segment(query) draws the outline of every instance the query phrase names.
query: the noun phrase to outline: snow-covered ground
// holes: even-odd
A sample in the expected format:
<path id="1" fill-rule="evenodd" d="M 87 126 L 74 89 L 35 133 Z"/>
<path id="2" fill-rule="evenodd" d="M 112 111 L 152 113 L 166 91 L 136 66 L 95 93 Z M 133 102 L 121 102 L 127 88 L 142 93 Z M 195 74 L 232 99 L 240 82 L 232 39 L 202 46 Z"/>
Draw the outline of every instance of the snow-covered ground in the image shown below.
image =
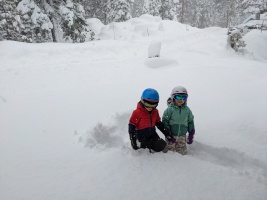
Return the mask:
<path id="1" fill-rule="evenodd" d="M 168 199 L 191 200 L 267 200 L 267 195 L 267 39 L 267 31 L 253 30 L 244 37 L 247 54 L 239 55 L 227 47 L 227 29 L 217 28 L 198 29 L 186 26 L 173 21 L 162 21 L 156 17 L 146 15 L 126 22 L 104 26 L 100 23 L 95 23 L 98 35 L 102 40 L 79 44 L 30 44 L 6 41 L 0 43 L 0 200 L 7 200 L 137 200 L 159 200 Z M 194 143 L 189 146 L 189 154 L 184 156 L 171 152 L 150 154 L 148 150 L 131 150 L 127 129 L 129 118 L 139 99 L 143 90 L 149 87 L 155 88 L 160 94 L 159 110 L 161 115 L 166 107 L 166 100 L 174 86 L 184 85 L 189 91 L 188 104 L 195 116 L 196 135 Z M 148 48 L 151 43 L 161 43 L 160 58 L 148 58 Z"/>

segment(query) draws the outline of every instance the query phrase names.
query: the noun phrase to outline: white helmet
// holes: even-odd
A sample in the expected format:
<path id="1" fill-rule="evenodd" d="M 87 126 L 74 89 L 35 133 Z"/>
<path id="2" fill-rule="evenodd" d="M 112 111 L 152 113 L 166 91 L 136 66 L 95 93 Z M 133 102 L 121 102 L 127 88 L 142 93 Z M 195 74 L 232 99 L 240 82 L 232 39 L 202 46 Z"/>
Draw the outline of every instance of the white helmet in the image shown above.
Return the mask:
<path id="1" fill-rule="evenodd" d="M 186 88 L 182 86 L 178 86 L 174 87 L 171 93 L 171 97 L 172 96 L 175 94 L 187 94 L 188 95 Z"/>

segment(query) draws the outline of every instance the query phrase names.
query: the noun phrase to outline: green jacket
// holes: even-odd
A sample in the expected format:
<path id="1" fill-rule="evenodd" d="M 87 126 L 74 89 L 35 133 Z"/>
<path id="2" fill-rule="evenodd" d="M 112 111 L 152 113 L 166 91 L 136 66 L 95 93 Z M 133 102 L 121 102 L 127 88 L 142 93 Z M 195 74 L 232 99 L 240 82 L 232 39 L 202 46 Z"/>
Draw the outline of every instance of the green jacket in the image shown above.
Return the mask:
<path id="1" fill-rule="evenodd" d="M 194 123 L 194 117 L 190 109 L 185 102 L 181 107 L 172 103 L 171 102 L 168 107 L 164 112 L 162 119 L 163 124 L 168 128 L 169 128 L 174 136 L 183 136 L 187 134 L 185 133 L 195 130 Z"/>

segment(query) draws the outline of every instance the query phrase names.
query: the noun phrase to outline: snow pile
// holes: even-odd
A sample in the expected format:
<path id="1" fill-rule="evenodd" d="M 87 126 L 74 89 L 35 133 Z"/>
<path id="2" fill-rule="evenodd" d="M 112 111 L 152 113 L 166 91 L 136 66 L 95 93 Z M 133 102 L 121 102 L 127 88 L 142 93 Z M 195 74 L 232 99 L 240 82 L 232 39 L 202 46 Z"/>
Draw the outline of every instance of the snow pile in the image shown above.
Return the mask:
<path id="1" fill-rule="evenodd" d="M 115 38 L 112 25 L 104 26 L 99 23 L 95 27 L 106 40 L 95 41 L 81 44 L 30 44 L 14 42 L 0 42 L 1 65 L 0 70 L 0 189 L 1 199 L 16 200 L 38 199 L 43 200 L 104 199 L 123 199 L 132 200 L 138 198 L 142 200 L 169 199 L 176 198 L 190 200 L 204 199 L 209 200 L 265 200 L 267 196 L 267 162 L 266 158 L 267 128 L 267 89 L 266 47 L 267 33 L 256 30 L 249 32 L 244 38 L 247 45 L 247 50 L 252 56 L 237 55 L 232 49 L 227 49 L 227 30 L 215 27 L 202 30 L 190 27 L 188 31 L 184 25 L 170 21 L 157 21 L 151 15 L 121 23 L 115 23 Z M 172 152 L 151 154 L 145 148 L 134 152 L 130 146 L 128 131 L 128 120 L 144 89 L 149 87 L 157 89 L 160 95 L 159 111 L 161 115 L 166 108 L 166 102 L 172 88 L 177 85 L 184 85 L 189 92 L 188 104 L 195 116 L 196 134 L 194 143 L 189 146 L 189 155 L 183 156 Z M 161 41 L 160 57 L 148 58 L 148 46 L 153 41 Z M 143 36 L 136 31 L 143 23 L 154 28 L 155 34 Z"/>
<path id="2" fill-rule="evenodd" d="M 256 59 L 262 60 L 266 61 L 267 59 L 266 46 L 267 36 L 265 33 L 266 31 L 263 32 L 263 33 L 259 30 L 252 30 L 248 35 L 247 33 L 244 37 L 244 41 L 245 40 L 247 45 L 246 49 L 249 49 L 250 52 L 254 52 L 253 55 Z M 255 39 L 256 38 L 258 39 Z"/>
<path id="3" fill-rule="evenodd" d="M 116 23 L 116 22 L 111 23 L 103 27 L 102 28 L 99 34 L 99 38 L 103 40 L 115 39 L 116 40 L 126 40 L 138 38 L 143 37 L 156 36 L 161 34 L 164 28 L 162 24 L 162 21 L 160 17 L 144 14 L 138 18 L 132 18 L 129 20 L 125 22 Z"/>
<path id="4" fill-rule="evenodd" d="M 99 19 L 95 18 L 91 18 L 86 20 L 88 25 L 90 29 L 90 30 L 94 32 L 97 37 L 100 33 L 101 28 L 105 26 Z"/>
<path id="5" fill-rule="evenodd" d="M 128 139 L 127 134 L 125 134 L 125 130 L 127 130 L 128 120 L 130 117 L 130 113 L 126 112 L 128 113 L 118 115 L 118 114 L 113 118 L 117 121 L 112 125 L 104 125 L 101 123 L 96 124 L 96 125 L 91 131 L 87 131 L 84 140 L 81 136 L 80 141 L 80 142 L 84 141 L 85 145 L 85 147 L 103 149 L 115 148 L 122 147 L 127 139 Z"/>

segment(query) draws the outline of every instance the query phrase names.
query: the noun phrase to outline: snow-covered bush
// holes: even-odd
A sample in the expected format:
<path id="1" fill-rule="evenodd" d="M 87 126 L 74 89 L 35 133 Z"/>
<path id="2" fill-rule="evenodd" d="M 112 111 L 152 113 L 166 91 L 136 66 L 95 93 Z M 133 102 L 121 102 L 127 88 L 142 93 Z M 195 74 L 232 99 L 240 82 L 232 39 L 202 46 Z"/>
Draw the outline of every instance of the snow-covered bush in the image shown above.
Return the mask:
<path id="1" fill-rule="evenodd" d="M 243 39 L 242 40 L 242 35 L 240 30 L 238 29 L 236 29 L 228 33 L 228 36 L 229 44 L 236 52 L 240 51 L 240 49 L 246 46 L 246 45 Z"/>

